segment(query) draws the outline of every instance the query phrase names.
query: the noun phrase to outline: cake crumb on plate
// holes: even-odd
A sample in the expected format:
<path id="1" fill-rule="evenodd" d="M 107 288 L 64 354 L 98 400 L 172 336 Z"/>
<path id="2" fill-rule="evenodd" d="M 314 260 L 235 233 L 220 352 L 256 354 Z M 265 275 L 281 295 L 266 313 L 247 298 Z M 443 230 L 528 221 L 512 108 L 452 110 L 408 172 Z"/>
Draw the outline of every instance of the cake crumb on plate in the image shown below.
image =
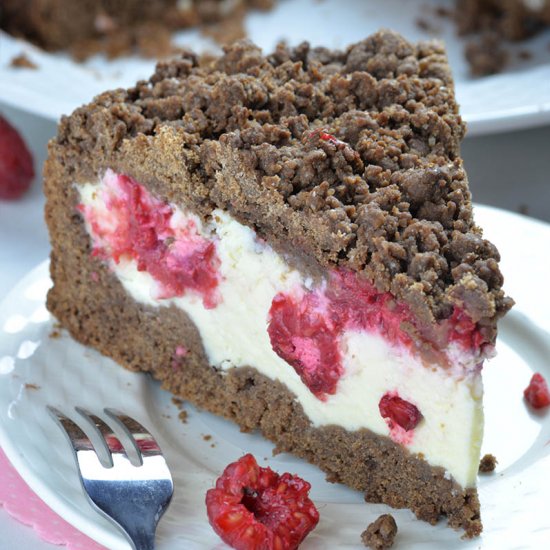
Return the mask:
<path id="1" fill-rule="evenodd" d="M 494 471 L 498 462 L 495 456 L 491 454 L 485 454 L 480 461 L 479 470 L 480 473 L 489 473 Z"/>
<path id="2" fill-rule="evenodd" d="M 375 550 L 384 550 L 392 547 L 398 530 L 395 520 L 391 514 L 384 514 L 379 517 L 367 527 L 367 528 L 361 535 L 361 539 L 366 547 Z"/>
<path id="3" fill-rule="evenodd" d="M 19 68 L 38 69 L 38 65 L 31 60 L 25 53 L 22 53 L 13 57 L 10 62 L 10 66 L 14 68 Z"/>

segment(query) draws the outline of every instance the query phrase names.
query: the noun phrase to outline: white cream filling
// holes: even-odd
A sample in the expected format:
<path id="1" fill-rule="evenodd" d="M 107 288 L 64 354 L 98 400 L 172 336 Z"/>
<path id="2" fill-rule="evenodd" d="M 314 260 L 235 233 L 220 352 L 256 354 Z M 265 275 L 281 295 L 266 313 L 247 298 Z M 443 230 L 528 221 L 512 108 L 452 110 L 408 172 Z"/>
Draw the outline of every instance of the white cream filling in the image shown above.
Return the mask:
<path id="1" fill-rule="evenodd" d="M 158 300 L 155 281 L 146 271 L 138 272 L 134 260 L 109 263 L 128 293 L 138 302 L 156 307 L 173 304 L 185 311 L 198 328 L 210 363 L 222 370 L 240 366 L 251 366 L 267 377 L 284 383 L 293 393 L 314 426 L 337 425 L 351 431 L 367 428 L 380 435 L 389 436 L 390 430 L 379 412 L 378 403 L 385 392 L 398 391 L 400 397 L 415 404 L 424 418 L 415 429 L 407 448 L 414 453 L 421 453 L 429 463 L 445 468 L 461 486 L 466 487 L 475 485 L 482 437 L 483 421 L 481 375 L 472 373 L 463 380 L 443 370 L 426 368 L 406 351 L 388 345 L 380 335 L 349 331 L 341 338 L 344 372 L 338 383 L 336 393 L 323 401 L 313 395 L 292 367 L 272 350 L 267 330 L 268 314 L 273 297 L 280 292 L 290 292 L 298 286 L 310 286 L 312 281 L 307 281 L 268 245 L 259 242 L 251 229 L 239 223 L 225 212 L 216 209 L 209 227 L 202 227 L 199 218 L 193 217 L 199 231 L 207 238 L 215 238 L 222 279 L 219 285 L 220 303 L 213 309 L 204 308 L 201 296 L 188 291 L 183 297 Z M 82 202 L 108 223 L 109 213 L 101 201 L 98 184 L 78 185 Z M 174 206 L 177 215 L 173 219 L 188 220 L 190 215 Z M 97 246 L 105 245 L 94 236 L 88 223 L 87 229 Z"/>

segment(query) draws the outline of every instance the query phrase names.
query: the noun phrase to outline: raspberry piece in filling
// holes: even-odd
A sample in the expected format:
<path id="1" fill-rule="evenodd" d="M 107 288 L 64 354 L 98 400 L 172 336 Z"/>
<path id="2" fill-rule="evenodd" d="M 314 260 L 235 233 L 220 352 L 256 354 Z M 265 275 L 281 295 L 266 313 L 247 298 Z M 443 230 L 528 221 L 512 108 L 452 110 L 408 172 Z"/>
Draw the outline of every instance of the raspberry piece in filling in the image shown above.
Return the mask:
<path id="1" fill-rule="evenodd" d="M 414 429 L 423 418 L 421 413 L 415 405 L 401 398 L 394 392 L 387 392 L 381 399 L 379 403 L 379 410 L 382 417 L 388 420 L 390 430 L 394 428 L 394 423 L 403 429 L 408 432 Z"/>
<path id="2" fill-rule="evenodd" d="M 217 304 L 218 268 L 219 264 L 214 243 L 200 235 L 193 219 L 184 217 L 175 212 L 171 206 L 153 197 L 145 188 L 129 177 L 108 171 L 102 180 L 105 186 L 101 192 L 107 213 L 95 211 L 93 207 L 80 205 L 80 209 L 89 223 L 97 243 L 94 253 L 100 257 L 109 256 L 118 264 L 122 258 L 134 259 L 139 271 L 147 271 L 159 284 L 159 298 L 170 298 L 184 295 L 186 291 L 191 290 L 202 295 L 205 308 L 214 308 Z"/>
<path id="3" fill-rule="evenodd" d="M 434 343 L 420 341 L 421 330 L 417 330 L 419 345 L 403 327 L 415 328 L 418 322 L 407 305 L 399 302 L 390 292 L 380 292 L 368 281 L 347 270 L 333 270 L 325 287 L 311 291 L 303 290 L 292 295 L 280 293 L 273 299 L 269 315 L 268 332 L 273 350 L 296 370 L 304 383 L 319 399 L 326 399 L 326 395 L 336 393 L 337 382 L 344 372 L 339 345 L 340 339 L 345 330 L 362 331 L 380 335 L 391 345 L 417 353 L 422 345 L 434 346 L 435 353 L 440 355 L 442 362 L 446 360 L 444 353 Z M 477 326 L 463 311 L 457 309 L 449 319 L 444 322 L 449 341 L 456 342 L 469 353 L 479 352 L 484 344 L 484 338 Z"/>
<path id="4" fill-rule="evenodd" d="M 306 536 L 319 522 L 319 513 L 309 497 L 310 484 L 298 477 L 287 473 L 280 475 L 268 468 L 259 467 L 252 454 L 247 454 L 237 461 L 229 465 L 217 481 L 215 487 L 206 493 L 206 505 L 209 522 L 222 540 L 237 550 L 295 550 Z"/>
<path id="5" fill-rule="evenodd" d="M 408 347 L 412 344 L 411 337 L 400 328 L 404 322 L 414 324 L 414 317 L 406 305 L 400 303 L 388 292 L 381 293 L 368 281 L 358 277 L 355 273 L 345 270 L 333 271 L 327 290 L 327 296 L 330 301 L 332 315 L 338 320 L 338 324 L 342 329 L 355 330 L 363 330 L 383 334 L 385 339 L 394 345 L 402 345 Z"/>
<path id="6" fill-rule="evenodd" d="M 482 333 L 477 326 L 465 312 L 459 308 L 455 308 L 449 321 L 452 328 L 449 335 L 449 341 L 460 343 L 464 349 L 475 350 L 479 349 L 485 342 L 485 339 Z"/>
<path id="7" fill-rule="evenodd" d="M 532 377 L 529 385 L 524 391 L 524 396 L 526 400 L 532 407 L 537 409 L 546 407 L 550 405 L 550 392 L 546 381 L 540 373 L 535 373 Z"/>
<path id="8" fill-rule="evenodd" d="M 409 319 L 410 314 L 405 306 L 399 306 L 389 293 L 380 294 L 366 281 L 360 281 L 350 272 L 334 271 L 325 290 L 307 291 L 300 297 L 279 293 L 272 301 L 268 331 L 273 350 L 296 370 L 304 383 L 318 399 L 326 399 L 326 395 L 335 394 L 337 384 L 344 371 L 338 342 L 344 330 L 364 330 L 383 333 L 386 339 L 395 344 L 410 345 L 410 337 L 399 328 L 402 322 Z"/>
<path id="9" fill-rule="evenodd" d="M 338 344 L 339 327 L 331 321 L 326 302 L 320 294 L 309 292 L 298 298 L 280 292 L 273 300 L 269 314 L 270 318 L 268 332 L 273 350 L 296 370 L 304 384 L 320 399 L 324 399 L 326 394 L 334 394 L 338 380 L 343 372 Z"/>

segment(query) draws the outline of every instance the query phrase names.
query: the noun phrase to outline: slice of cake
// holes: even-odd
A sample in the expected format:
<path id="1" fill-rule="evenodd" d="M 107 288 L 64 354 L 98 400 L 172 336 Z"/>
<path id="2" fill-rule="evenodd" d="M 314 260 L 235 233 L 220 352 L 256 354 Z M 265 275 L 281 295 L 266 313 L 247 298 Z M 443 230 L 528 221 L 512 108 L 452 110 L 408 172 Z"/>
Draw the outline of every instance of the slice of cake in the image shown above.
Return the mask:
<path id="1" fill-rule="evenodd" d="M 247 41 L 234 44 L 218 59 L 201 62 L 193 53 L 159 66 L 151 79 L 128 90 L 109 91 L 62 120 L 45 168 L 46 214 L 52 242 L 51 273 L 54 284 L 48 296 L 48 308 L 77 340 L 101 351 L 129 369 L 151 373 L 166 389 L 200 407 L 233 420 L 245 430 L 258 429 L 282 451 L 291 451 L 323 469 L 331 479 L 364 492 L 368 501 L 410 508 L 419 518 L 434 523 L 443 513 L 451 525 L 474 537 L 482 530 L 476 484 L 483 427 L 481 371 L 484 359 L 493 356 L 497 321 L 512 304 L 502 291 L 497 252 L 474 223 L 467 180 L 458 151 L 464 132 L 443 47 L 437 43 L 410 44 L 396 34 L 385 30 L 341 52 L 301 45 L 294 49 L 281 46 L 269 57 Z"/>

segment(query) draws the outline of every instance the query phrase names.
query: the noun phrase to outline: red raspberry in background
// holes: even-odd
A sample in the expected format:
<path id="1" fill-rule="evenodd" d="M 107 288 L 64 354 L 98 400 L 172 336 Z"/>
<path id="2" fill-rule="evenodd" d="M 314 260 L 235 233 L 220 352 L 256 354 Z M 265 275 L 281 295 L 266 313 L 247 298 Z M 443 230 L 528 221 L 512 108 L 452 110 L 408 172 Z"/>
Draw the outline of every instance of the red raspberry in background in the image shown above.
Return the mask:
<path id="1" fill-rule="evenodd" d="M 413 430 L 422 419 L 422 415 L 417 407 L 413 404 L 405 400 L 394 394 L 386 393 L 381 399 L 379 403 L 379 410 L 382 417 L 388 419 L 407 431 Z"/>
<path id="2" fill-rule="evenodd" d="M 546 407 L 550 405 L 550 392 L 546 381 L 540 373 L 535 373 L 532 377 L 529 386 L 524 391 L 524 396 L 526 400 L 532 407 L 537 409 Z"/>
<path id="3" fill-rule="evenodd" d="M 34 177 L 33 158 L 22 138 L 16 129 L 8 123 L 8 121 L 0 115 L 0 199 L 16 199 L 23 195 L 30 186 Z"/>
<path id="4" fill-rule="evenodd" d="M 280 475 L 268 468 L 259 467 L 253 455 L 247 454 L 237 461 L 228 465 L 216 483 L 216 487 L 206 493 L 206 505 L 209 522 L 223 541 L 237 550 L 295 550 L 306 536 L 317 524 L 319 520 L 318 510 L 309 498 L 310 484 L 298 477 L 287 473 Z"/>

